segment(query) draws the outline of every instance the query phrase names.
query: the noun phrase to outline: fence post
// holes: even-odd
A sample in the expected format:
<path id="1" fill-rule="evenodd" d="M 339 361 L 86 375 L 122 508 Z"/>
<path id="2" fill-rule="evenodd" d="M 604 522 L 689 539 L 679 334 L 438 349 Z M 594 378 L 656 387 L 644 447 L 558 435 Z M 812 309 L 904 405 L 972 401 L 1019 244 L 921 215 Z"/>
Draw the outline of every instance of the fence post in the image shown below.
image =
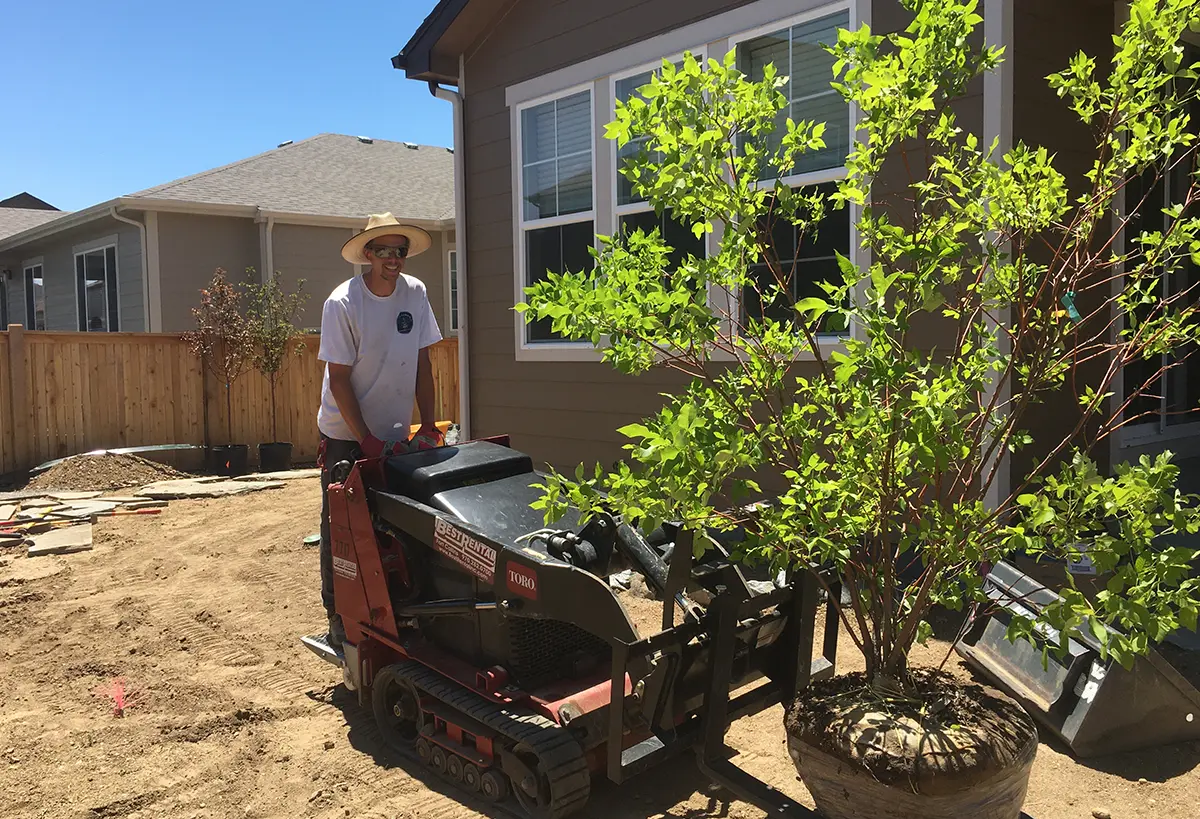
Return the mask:
<path id="1" fill-rule="evenodd" d="M 11 408 L 14 438 L 14 446 L 17 459 L 17 470 L 33 467 L 32 408 L 28 393 L 26 347 L 24 336 L 25 328 L 19 324 L 9 324 L 8 329 Z"/>

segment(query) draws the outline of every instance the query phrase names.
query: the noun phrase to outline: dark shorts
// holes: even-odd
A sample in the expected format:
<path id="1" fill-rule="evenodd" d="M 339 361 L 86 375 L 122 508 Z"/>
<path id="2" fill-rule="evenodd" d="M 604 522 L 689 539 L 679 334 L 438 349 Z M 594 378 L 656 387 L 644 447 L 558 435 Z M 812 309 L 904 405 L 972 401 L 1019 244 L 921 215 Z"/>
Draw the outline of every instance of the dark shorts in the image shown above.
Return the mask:
<path id="1" fill-rule="evenodd" d="M 322 601 L 329 616 L 335 614 L 334 599 L 332 560 L 328 498 L 326 493 L 330 480 L 331 469 L 339 462 L 345 460 L 354 461 L 362 457 L 358 442 L 330 438 L 321 434 L 321 449 L 318 458 L 320 464 L 322 496 L 320 557 L 321 591 Z"/>

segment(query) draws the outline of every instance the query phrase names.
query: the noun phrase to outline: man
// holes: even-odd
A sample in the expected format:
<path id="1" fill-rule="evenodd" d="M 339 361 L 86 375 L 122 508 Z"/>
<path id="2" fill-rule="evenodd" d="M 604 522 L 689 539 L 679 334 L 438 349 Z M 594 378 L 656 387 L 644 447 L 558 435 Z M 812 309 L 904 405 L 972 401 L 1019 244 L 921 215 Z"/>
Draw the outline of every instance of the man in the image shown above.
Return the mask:
<path id="1" fill-rule="evenodd" d="M 428 348 L 442 338 L 422 281 L 403 273 L 406 260 L 427 250 L 433 244 L 429 233 L 417 227 L 401 224 L 389 213 L 370 216 L 366 229 L 349 240 L 342 248 L 342 257 L 352 264 L 370 265 L 367 270 L 336 287 L 323 306 L 319 359 L 326 364 L 317 424 L 321 434 L 322 502 L 320 559 L 323 601 L 329 620 L 329 642 L 339 648 L 346 635 L 334 607 L 332 559 L 328 500 L 324 497 L 332 467 L 339 462 L 378 457 L 441 438 L 434 417 L 434 385 Z M 407 442 L 415 398 L 421 421 L 420 432 Z"/>

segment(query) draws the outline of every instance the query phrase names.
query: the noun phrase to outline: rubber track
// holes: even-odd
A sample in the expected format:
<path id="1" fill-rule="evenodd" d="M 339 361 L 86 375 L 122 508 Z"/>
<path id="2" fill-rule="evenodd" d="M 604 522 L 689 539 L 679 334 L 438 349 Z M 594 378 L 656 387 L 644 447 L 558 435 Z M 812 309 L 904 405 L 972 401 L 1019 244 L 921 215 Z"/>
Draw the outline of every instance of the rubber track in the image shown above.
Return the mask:
<path id="1" fill-rule="evenodd" d="M 395 663 L 398 672 L 420 690 L 511 740 L 515 744 L 525 743 L 533 749 L 549 781 L 551 796 L 549 807 L 538 812 L 536 819 L 562 819 L 582 809 L 590 796 L 591 775 L 581 746 L 565 729 L 543 716 L 496 705 L 429 668 L 411 660 Z M 519 787 L 519 783 L 512 783 L 513 790 Z"/>

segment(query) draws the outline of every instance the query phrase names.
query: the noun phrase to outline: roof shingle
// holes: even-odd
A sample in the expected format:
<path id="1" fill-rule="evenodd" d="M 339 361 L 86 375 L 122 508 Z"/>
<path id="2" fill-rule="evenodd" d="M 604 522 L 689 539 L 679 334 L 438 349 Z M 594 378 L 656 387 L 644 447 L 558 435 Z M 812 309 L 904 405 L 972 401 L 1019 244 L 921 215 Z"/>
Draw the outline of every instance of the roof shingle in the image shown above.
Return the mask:
<path id="1" fill-rule="evenodd" d="M 68 215 L 64 212 L 57 210 L 14 208 L 5 207 L 0 209 L 0 239 L 15 235 L 21 232 L 61 217 Z"/>
<path id="2" fill-rule="evenodd" d="M 206 204 L 255 206 L 270 211 L 359 218 L 389 210 L 398 218 L 434 220 L 452 219 L 454 215 L 453 153 L 447 148 L 378 140 L 365 142 L 356 137 L 336 134 L 323 134 L 223 166 L 132 194 L 130 198 L 173 200 Z"/>

